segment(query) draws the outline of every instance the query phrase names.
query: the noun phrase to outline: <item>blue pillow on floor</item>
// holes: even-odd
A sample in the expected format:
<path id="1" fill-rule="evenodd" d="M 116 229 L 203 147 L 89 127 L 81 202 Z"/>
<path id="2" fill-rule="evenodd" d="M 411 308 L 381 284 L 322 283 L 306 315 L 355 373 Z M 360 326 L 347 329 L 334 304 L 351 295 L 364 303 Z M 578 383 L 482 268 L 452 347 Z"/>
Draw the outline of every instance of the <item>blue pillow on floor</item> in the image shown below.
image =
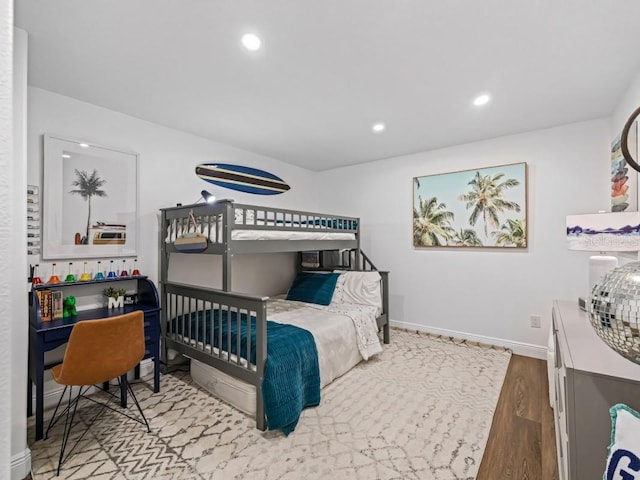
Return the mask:
<path id="1" fill-rule="evenodd" d="M 335 289 L 336 283 L 340 274 L 338 273 L 325 273 L 299 272 L 293 282 L 288 292 L 286 299 L 290 300 L 326 305 L 330 305 Z"/>

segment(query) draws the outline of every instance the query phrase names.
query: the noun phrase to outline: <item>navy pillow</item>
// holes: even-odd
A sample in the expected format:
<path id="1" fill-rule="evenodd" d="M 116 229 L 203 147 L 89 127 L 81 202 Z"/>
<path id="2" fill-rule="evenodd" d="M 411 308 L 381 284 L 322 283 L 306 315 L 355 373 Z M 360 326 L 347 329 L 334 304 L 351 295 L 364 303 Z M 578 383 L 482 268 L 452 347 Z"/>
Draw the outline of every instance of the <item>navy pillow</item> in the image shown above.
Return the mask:
<path id="1" fill-rule="evenodd" d="M 321 273 L 299 272 L 293 282 L 288 292 L 286 299 L 323 305 L 330 305 L 334 292 L 336 283 L 340 274 L 338 273 Z"/>

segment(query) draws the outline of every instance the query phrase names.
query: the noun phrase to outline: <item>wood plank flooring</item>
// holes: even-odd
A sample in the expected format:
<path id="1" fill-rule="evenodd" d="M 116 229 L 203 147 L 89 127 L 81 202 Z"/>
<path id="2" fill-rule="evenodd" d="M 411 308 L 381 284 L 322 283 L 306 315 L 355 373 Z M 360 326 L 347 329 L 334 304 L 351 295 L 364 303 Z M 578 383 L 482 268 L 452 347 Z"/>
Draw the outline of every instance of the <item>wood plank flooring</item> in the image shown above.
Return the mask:
<path id="1" fill-rule="evenodd" d="M 558 480 L 553 411 L 549 404 L 547 370 L 546 361 L 517 355 L 513 355 L 510 362 L 497 406 L 483 459 L 476 480 Z"/>

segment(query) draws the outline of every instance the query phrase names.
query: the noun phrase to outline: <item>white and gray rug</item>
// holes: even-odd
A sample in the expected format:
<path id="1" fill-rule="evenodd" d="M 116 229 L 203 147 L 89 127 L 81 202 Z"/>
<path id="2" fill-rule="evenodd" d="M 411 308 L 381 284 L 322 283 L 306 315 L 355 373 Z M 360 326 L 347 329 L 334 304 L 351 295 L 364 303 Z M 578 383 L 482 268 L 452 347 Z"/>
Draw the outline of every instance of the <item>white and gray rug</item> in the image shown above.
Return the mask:
<path id="1" fill-rule="evenodd" d="M 391 345 L 386 345 L 382 354 L 360 365 L 322 390 L 321 406 L 305 410 L 295 431 L 287 437 L 278 432 L 260 432 L 255 427 L 255 421 L 207 393 L 194 384 L 186 371 L 162 376 L 160 393 L 154 394 L 147 381 L 133 385 L 153 431 L 148 434 L 142 425 L 111 412 L 92 426 L 63 467 L 59 479 L 205 479 L 210 480 L 253 479 L 422 479 L 447 480 L 474 479 L 479 467 L 510 356 L 508 351 L 393 329 Z M 33 480 L 54 478 L 62 428 L 60 424 L 49 434 L 51 438 L 31 444 Z M 81 413 L 81 421 L 86 422 L 96 408 L 89 401 Z M 29 423 L 29 438 L 33 438 L 33 424 Z M 84 425 L 77 425 L 76 436 L 84 429 Z"/>

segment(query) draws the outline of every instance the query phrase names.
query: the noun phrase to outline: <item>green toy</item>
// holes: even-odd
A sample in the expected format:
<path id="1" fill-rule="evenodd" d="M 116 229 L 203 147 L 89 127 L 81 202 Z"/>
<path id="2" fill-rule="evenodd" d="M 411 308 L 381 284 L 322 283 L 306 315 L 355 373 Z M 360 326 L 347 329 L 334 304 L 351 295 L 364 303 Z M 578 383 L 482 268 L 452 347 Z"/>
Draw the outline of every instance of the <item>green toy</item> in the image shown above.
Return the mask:
<path id="1" fill-rule="evenodd" d="M 69 296 L 64 298 L 63 303 L 63 318 L 66 318 L 77 315 L 76 304 L 76 298 L 73 296 Z"/>

